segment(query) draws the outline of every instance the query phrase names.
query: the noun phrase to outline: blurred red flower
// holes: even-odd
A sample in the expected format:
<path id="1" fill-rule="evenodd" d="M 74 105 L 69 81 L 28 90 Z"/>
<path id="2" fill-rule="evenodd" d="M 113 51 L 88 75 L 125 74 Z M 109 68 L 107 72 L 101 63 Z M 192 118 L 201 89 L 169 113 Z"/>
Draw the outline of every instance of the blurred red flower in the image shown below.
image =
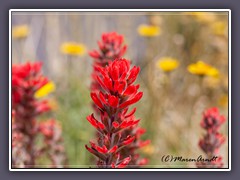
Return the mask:
<path id="1" fill-rule="evenodd" d="M 199 142 L 199 146 L 204 152 L 209 160 L 215 156 L 217 156 L 217 160 L 215 161 L 209 161 L 199 162 L 195 165 L 200 168 L 220 168 L 223 166 L 222 157 L 216 155 L 219 153 L 219 149 L 225 141 L 225 137 L 220 133 L 218 131 L 221 126 L 226 120 L 224 116 L 219 114 L 219 110 L 215 107 L 208 109 L 203 113 L 203 118 L 200 124 L 202 128 L 206 130 L 206 134 L 204 136 Z"/>

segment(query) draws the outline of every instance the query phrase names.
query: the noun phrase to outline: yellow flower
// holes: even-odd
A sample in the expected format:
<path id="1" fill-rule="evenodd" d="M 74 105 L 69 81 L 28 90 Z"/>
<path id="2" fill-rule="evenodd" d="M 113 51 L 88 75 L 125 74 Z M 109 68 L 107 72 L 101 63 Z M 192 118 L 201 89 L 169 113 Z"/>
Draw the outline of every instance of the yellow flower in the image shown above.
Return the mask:
<path id="1" fill-rule="evenodd" d="M 27 37 L 28 33 L 29 35 L 29 27 L 26 25 L 20 25 L 18 26 L 14 26 L 12 29 L 12 37 L 16 39 L 24 38 Z"/>
<path id="2" fill-rule="evenodd" d="M 84 55 L 86 51 L 86 47 L 82 44 L 77 43 L 73 42 L 67 42 L 62 44 L 60 49 L 63 54 L 71 55 L 75 56 L 80 55 Z"/>
<path id="3" fill-rule="evenodd" d="M 138 32 L 140 36 L 144 36 L 149 37 L 159 36 L 161 33 L 161 31 L 159 27 L 157 26 L 149 25 L 145 25 L 143 24 L 138 27 Z"/>
<path id="4" fill-rule="evenodd" d="M 165 57 L 161 58 L 161 59 L 157 61 L 157 67 L 161 69 L 166 72 L 169 72 L 175 69 L 179 66 L 179 64 L 178 60 L 175 59 L 170 57 Z"/>
<path id="5" fill-rule="evenodd" d="M 225 22 L 221 21 L 217 21 L 215 22 L 211 25 L 211 29 L 214 34 L 219 35 L 224 35 L 226 32 L 227 28 L 227 24 Z"/>
<path id="6" fill-rule="evenodd" d="M 211 66 L 210 65 L 205 63 L 202 61 L 198 61 L 198 62 L 194 64 L 190 64 L 188 67 L 188 71 L 193 74 L 203 76 L 210 76 L 217 77 L 219 75 L 219 71 L 215 68 Z"/>
<path id="7" fill-rule="evenodd" d="M 54 91 L 55 91 L 55 84 L 53 82 L 49 82 L 43 86 L 35 92 L 35 98 L 41 98 L 45 96 Z"/>

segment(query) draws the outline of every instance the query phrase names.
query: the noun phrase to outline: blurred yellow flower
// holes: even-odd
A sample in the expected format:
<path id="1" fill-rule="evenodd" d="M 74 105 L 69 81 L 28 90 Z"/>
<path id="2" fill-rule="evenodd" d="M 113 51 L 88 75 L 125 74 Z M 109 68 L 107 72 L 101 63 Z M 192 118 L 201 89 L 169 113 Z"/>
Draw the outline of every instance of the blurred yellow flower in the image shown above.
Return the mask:
<path id="1" fill-rule="evenodd" d="M 191 64 L 188 66 L 188 71 L 193 74 L 203 76 L 209 76 L 218 77 L 219 73 L 219 71 L 215 68 L 211 66 L 210 65 L 205 63 L 202 61 L 198 61 L 197 63 Z"/>
<path id="2" fill-rule="evenodd" d="M 43 86 L 35 92 L 35 98 L 41 98 L 45 96 L 54 91 L 55 91 L 56 87 L 55 89 L 55 85 L 54 83 L 50 81 L 51 82 L 49 82 Z"/>
<path id="3" fill-rule="evenodd" d="M 178 60 L 170 57 L 165 57 L 161 58 L 161 59 L 157 61 L 157 67 L 161 69 L 166 72 L 169 72 L 175 69 L 179 66 L 179 64 Z"/>
<path id="4" fill-rule="evenodd" d="M 153 37 L 158 36 L 161 34 L 161 30 L 160 27 L 151 25 L 145 25 L 143 24 L 138 27 L 138 32 L 140 36 Z"/>
<path id="5" fill-rule="evenodd" d="M 211 26 L 211 29 L 214 34 L 219 35 L 224 35 L 226 33 L 227 27 L 227 23 L 226 23 L 222 21 L 215 21 L 217 22 L 213 22 Z"/>
<path id="6" fill-rule="evenodd" d="M 216 20 L 216 15 L 214 13 L 208 12 L 188 12 L 184 13 L 184 14 L 193 16 L 197 21 L 201 23 L 207 23 L 205 24 L 210 23 L 211 23 Z"/>
<path id="7" fill-rule="evenodd" d="M 85 45 L 79 43 L 71 42 L 66 42 L 62 44 L 60 49 L 63 54 L 71 55 L 75 56 L 80 55 L 84 55 L 86 53 L 86 49 Z"/>
<path id="8" fill-rule="evenodd" d="M 14 26 L 12 29 L 12 37 L 16 39 L 24 38 L 27 37 L 28 33 L 29 35 L 29 27 L 26 25 L 20 25 L 18 26 Z"/>
<path id="9" fill-rule="evenodd" d="M 142 150 L 145 154 L 149 154 L 150 155 L 154 153 L 155 151 L 155 149 L 153 145 L 148 145 L 144 147 L 143 146 Z"/>

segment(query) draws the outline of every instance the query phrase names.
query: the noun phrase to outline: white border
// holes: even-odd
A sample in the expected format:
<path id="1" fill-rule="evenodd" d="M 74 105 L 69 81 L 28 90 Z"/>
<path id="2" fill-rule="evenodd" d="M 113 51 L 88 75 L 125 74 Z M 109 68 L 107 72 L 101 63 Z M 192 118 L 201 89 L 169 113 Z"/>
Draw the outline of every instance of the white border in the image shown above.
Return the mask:
<path id="1" fill-rule="evenodd" d="M 12 136 L 11 131 L 11 119 L 9 119 L 9 171 L 231 171 L 231 10 L 229 9 L 10 9 L 9 12 L 9 117 L 11 117 L 11 77 L 11 66 L 12 68 L 11 59 L 11 55 L 12 51 L 11 46 L 11 16 L 12 12 L 34 12 L 32 11 L 41 12 L 46 12 L 50 11 L 55 12 L 90 12 L 88 11 L 97 12 L 133 12 L 173 12 L 183 11 L 187 12 L 198 11 L 203 11 L 208 12 L 206 11 L 221 12 L 228 12 L 229 14 L 229 24 L 228 28 L 229 34 L 228 40 L 229 38 L 229 51 L 228 55 L 229 67 L 229 102 L 228 101 L 229 107 L 228 112 L 229 116 L 228 119 L 229 127 L 228 131 L 229 135 L 228 141 L 229 145 L 228 149 L 229 157 L 228 162 L 229 160 L 229 168 L 227 169 L 187 169 L 189 168 L 183 169 L 147 169 L 89 169 L 36 169 L 38 168 L 30 169 L 12 169 L 11 164 L 11 153 L 12 155 L 11 146 L 11 140 Z"/>

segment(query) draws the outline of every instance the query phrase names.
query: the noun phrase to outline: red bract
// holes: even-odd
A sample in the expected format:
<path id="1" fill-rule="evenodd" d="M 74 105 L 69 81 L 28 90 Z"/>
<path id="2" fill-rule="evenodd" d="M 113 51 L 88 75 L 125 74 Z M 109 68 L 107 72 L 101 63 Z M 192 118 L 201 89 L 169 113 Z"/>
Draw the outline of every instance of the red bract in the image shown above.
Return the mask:
<path id="1" fill-rule="evenodd" d="M 36 120 L 38 116 L 47 112 L 51 110 L 48 100 L 42 100 L 35 98 L 35 94 L 38 90 L 49 82 L 48 78 L 42 75 L 41 71 L 42 63 L 38 62 L 30 63 L 29 61 L 28 63 L 17 65 L 12 65 L 12 110 L 13 114 L 12 129 L 13 142 L 12 157 L 12 162 L 14 167 L 35 167 L 35 161 L 39 156 L 39 154 L 42 154 L 42 150 L 40 151 L 35 145 L 35 140 L 39 132 L 39 124 Z M 42 131 L 49 136 L 51 135 L 49 129 L 45 129 L 41 127 Z M 21 158 L 18 157 L 21 156 Z"/>
<path id="2" fill-rule="evenodd" d="M 220 133 L 218 131 L 220 127 L 225 121 L 225 117 L 219 114 L 219 113 L 218 109 L 214 107 L 207 110 L 203 113 L 203 118 L 201 122 L 201 126 L 205 129 L 207 133 L 205 135 L 201 140 L 200 138 L 199 145 L 200 147 L 204 152 L 209 160 L 215 156 L 217 156 L 217 157 L 216 161 L 206 162 L 208 161 L 203 162 L 199 162 L 197 163 L 197 167 L 202 168 L 220 168 L 223 166 L 222 157 L 217 155 L 221 146 L 225 141 L 225 137 Z"/>
<path id="3" fill-rule="evenodd" d="M 136 155 L 132 151 L 141 146 L 141 142 L 138 141 L 140 136 L 137 132 L 136 127 L 139 121 L 135 119 L 134 115 L 136 108 L 129 112 L 128 111 L 129 107 L 140 100 L 143 94 L 144 93 L 138 91 L 140 85 L 133 85 L 138 75 L 140 68 L 136 67 L 130 68 L 130 61 L 123 59 L 117 59 L 111 62 L 110 61 L 108 66 L 104 67 L 95 66 L 95 70 L 98 72 L 97 80 L 101 87 L 100 91 L 91 92 L 91 97 L 97 108 L 100 117 L 99 121 L 93 114 L 87 117 L 87 120 L 98 130 L 98 142 L 90 142 L 91 147 L 86 146 L 87 150 L 99 158 L 98 166 L 104 168 L 123 168 L 127 166 Z M 124 149 L 130 152 L 125 153 Z"/>

